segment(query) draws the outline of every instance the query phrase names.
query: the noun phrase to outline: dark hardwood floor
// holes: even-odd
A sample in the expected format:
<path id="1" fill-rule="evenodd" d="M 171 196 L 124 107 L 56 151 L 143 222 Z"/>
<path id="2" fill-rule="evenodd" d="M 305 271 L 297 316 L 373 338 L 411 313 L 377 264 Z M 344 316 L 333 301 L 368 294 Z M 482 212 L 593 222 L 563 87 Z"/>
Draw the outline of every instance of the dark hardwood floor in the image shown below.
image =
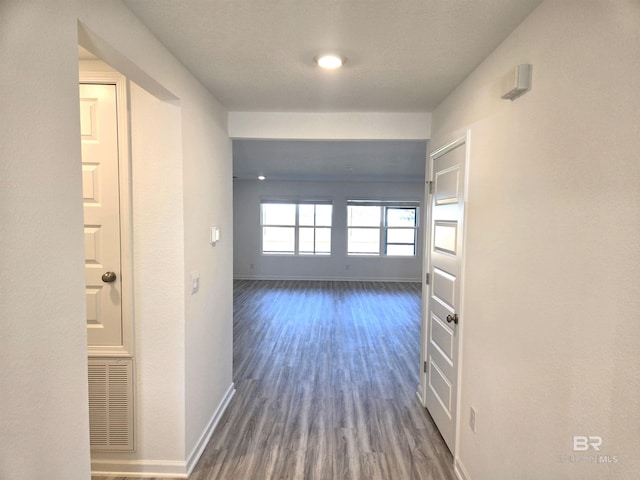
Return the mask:
<path id="1" fill-rule="evenodd" d="M 189 480 L 260 480 L 264 479 L 335 480 L 359 479 L 376 480 L 454 480 L 451 456 L 428 414 L 417 400 L 415 394 L 418 383 L 420 316 L 420 284 L 394 283 L 308 281 L 236 281 L 234 287 L 234 380 L 237 391 Z M 97 480 L 123 480 L 115 477 L 93 477 Z"/>

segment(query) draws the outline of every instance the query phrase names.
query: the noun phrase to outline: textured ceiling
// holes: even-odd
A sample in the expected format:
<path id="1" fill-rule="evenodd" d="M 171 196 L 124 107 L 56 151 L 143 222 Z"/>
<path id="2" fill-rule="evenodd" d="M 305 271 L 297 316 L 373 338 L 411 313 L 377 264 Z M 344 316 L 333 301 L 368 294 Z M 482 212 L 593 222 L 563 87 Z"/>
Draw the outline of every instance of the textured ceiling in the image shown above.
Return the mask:
<path id="1" fill-rule="evenodd" d="M 431 111 L 539 4 L 539 0 L 162 0 L 125 0 L 126 4 L 213 94 L 230 111 L 309 111 L 398 112 Z M 348 57 L 345 67 L 339 71 L 323 72 L 313 64 L 313 56 L 328 50 L 337 52 Z"/>
<path id="2" fill-rule="evenodd" d="M 268 180 L 315 181 L 397 181 L 424 182 L 425 175 L 426 141 L 284 141 L 262 140 L 233 140 L 233 174 L 239 179 L 247 179 L 256 180 L 258 174 L 264 174 Z"/>
<path id="3" fill-rule="evenodd" d="M 538 0 L 124 0 L 127 5 L 211 92 L 229 111 L 386 112 L 430 112 L 539 4 Z M 375 181 L 423 181 L 426 144 L 421 142 L 308 142 L 237 140 L 233 142 L 234 175 L 241 179 L 255 179 L 260 172 L 272 180 Z M 313 57 L 327 50 L 347 56 L 347 64 L 340 71 L 326 72 L 315 67 Z"/>

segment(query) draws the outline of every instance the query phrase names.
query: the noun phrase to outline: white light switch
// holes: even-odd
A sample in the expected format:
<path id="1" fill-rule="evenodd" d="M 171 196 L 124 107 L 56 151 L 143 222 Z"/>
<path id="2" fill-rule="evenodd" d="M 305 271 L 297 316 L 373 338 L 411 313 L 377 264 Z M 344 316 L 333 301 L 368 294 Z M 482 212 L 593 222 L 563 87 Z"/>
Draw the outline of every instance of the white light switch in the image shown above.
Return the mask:
<path id="1" fill-rule="evenodd" d="M 198 272 L 191 272 L 190 276 L 191 282 L 191 293 L 194 294 L 198 292 L 199 288 L 199 283 L 200 279 L 199 274 Z"/>
<path id="2" fill-rule="evenodd" d="M 220 238 L 220 231 L 218 227 L 214 226 L 210 227 L 210 244 L 215 247 Z"/>

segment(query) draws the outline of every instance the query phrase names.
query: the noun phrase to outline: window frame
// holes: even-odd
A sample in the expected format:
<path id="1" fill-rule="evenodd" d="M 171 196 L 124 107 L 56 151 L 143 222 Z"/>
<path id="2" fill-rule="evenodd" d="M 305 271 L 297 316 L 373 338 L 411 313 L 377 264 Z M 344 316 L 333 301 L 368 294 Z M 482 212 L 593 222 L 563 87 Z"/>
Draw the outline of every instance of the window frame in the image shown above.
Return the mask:
<path id="1" fill-rule="evenodd" d="M 401 201 L 361 200 L 347 200 L 347 257 L 375 257 L 414 258 L 418 256 L 418 234 L 420 226 L 419 218 L 420 212 L 420 202 L 415 200 Z M 370 229 L 379 231 L 379 247 L 377 253 L 361 252 L 354 252 L 350 251 L 349 242 L 349 232 L 353 229 Z M 356 207 L 359 206 L 375 206 L 380 208 L 380 223 L 376 226 L 362 226 L 349 224 L 349 207 Z M 395 209 L 401 209 L 414 210 L 415 214 L 414 224 L 412 227 L 402 226 L 389 226 L 388 215 L 389 210 Z M 413 229 L 413 243 L 397 242 L 388 242 L 389 230 L 408 230 Z M 413 246 L 413 254 L 409 255 L 393 254 L 388 254 L 388 249 L 389 245 L 400 245 Z"/>
<path id="2" fill-rule="evenodd" d="M 260 201 L 260 251 L 261 255 L 272 256 L 297 256 L 320 257 L 328 257 L 332 255 L 332 244 L 333 214 L 334 212 L 332 200 L 296 200 L 284 199 L 280 200 L 270 199 L 264 199 Z M 293 250 L 285 251 L 265 251 L 264 246 L 264 227 L 269 228 L 293 228 L 294 232 L 293 246 Z M 263 206 L 272 204 L 285 205 L 291 205 L 295 206 L 295 217 L 294 224 L 265 224 Z M 313 252 L 300 250 L 300 229 L 313 229 Z M 314 205 L 314 216 L 313 225 L 300 225 L 300 205 Z M 317 206 L 326 205 L 331 207 L 330 225 L 317 225 Z M 318 230 L 328 230 L 329 234 L 329 252 L 317 251 L 317 234 Z"/>

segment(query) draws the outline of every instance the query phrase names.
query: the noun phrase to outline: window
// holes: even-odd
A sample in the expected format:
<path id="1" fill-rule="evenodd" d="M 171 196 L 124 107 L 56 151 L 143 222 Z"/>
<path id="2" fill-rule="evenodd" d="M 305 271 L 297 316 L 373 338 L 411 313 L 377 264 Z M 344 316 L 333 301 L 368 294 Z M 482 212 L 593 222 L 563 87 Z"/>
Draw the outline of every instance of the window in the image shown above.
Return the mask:
<path id="1" fill-rule="evenodd" d="M 262 253 L 267 254 L 296 255 L 329 255 L 331 251 L 331 237 L 332 207 L 331 203 L 308 203 L 262 202 L 261 207 Z"/>
<path id="2" fill-rule="evenodd" d="M 349 201 L 347 208 L 348 246 L 348 255 L 405 256 L 415 256 L 416 252 L 418 221 L 418 202 Z"/>

